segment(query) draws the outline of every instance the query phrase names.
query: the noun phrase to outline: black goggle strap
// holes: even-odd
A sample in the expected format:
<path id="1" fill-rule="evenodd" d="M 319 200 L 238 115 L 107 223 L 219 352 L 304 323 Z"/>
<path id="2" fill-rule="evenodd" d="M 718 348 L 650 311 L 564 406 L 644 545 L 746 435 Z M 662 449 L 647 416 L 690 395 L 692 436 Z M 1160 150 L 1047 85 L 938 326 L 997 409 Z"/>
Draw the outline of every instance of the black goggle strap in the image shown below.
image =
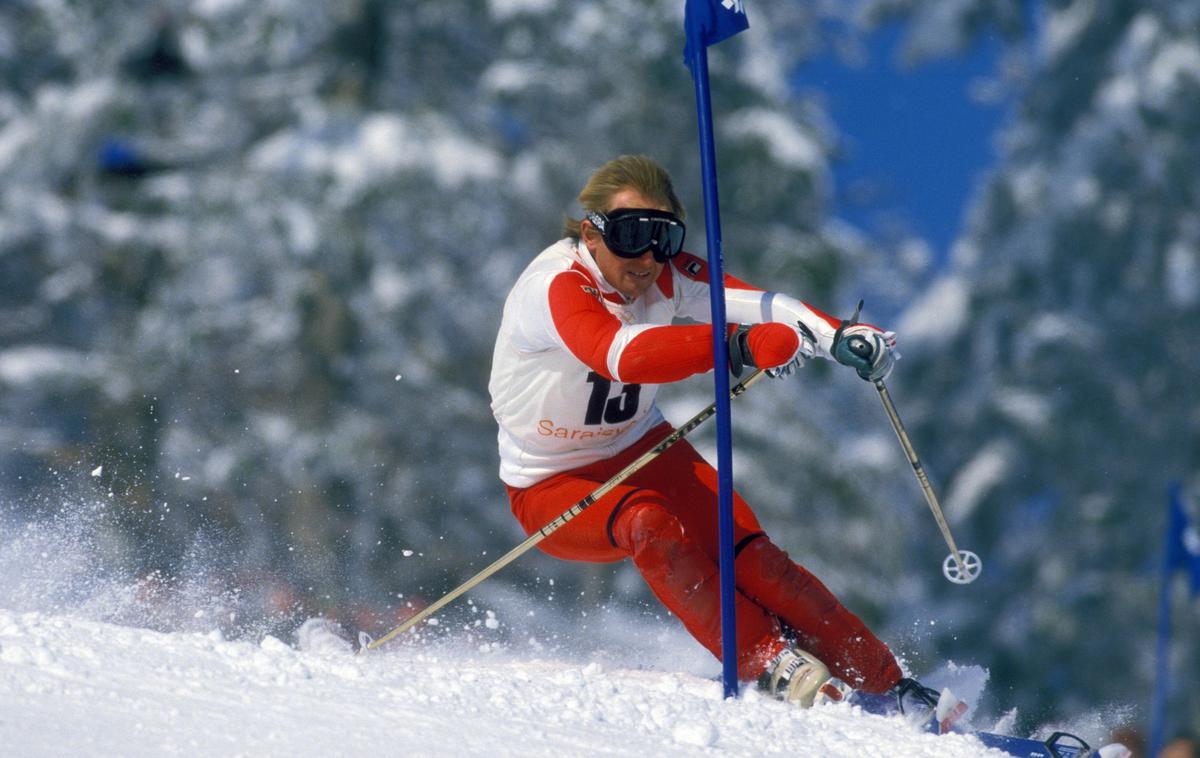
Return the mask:
<path id="1" fill-rule="evenodd" d="M 600 231 L 602 236 L 605 235 L 608 220 L 607 217 L 600 213 L 593 211 L 587 211 L 586 218 Z"/>

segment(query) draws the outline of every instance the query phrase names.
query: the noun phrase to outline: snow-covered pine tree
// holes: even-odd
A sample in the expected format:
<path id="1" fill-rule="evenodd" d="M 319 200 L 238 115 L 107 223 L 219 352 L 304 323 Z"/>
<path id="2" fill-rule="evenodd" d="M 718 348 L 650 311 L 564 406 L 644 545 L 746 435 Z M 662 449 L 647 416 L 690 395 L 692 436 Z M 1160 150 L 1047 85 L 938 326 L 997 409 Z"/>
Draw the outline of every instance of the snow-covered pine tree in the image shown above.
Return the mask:
<path id="1" fill-rule="evenodd" d="M 989 563 L 976 590 L 986 598 L 959 604 L 957 589 L 940 593 L 959 621 L 936 644 L 949 655 L 973 660 L 979 648 L 992 648 L 990 672 L 1002 691 L 1017 688 L 1032 723 L 1074 712 L 1080 704 L 1149 702 L 1159 566 L 1168 482 L 1179 477 L 1200 490 L 1200 424 L 1192 385 L 1200 371 L 1194 333 L 1200 311 L 1200 2 L 1089 1 L 1035 4 L 1027 16 L 1036 22 L 1027 47 L 1012 49 L 1011 70 L 1021 72 L 1014 117 L 1002 134 L 1002 161 L 977 198 L 949 268 L 900 324 L 907 352 L 895 383 L 920 388 L 909 411 L 917 442 L 946 482 L 946 508 L 966 544 L 975 546 Z M 940 2 L 902 4 L 921 19 L 910 50 L 934 54 L 947 39 L 967 43 L 994 22 L 995 3 L 958 3 L 955 14 L 939 13 Z M 1200 671 L 1200 647 L 1194 635 L 1176 654 L 1173 672 Z M 1194 675 L 1175 700 L 1179 715 L 1196 712 Z"/>

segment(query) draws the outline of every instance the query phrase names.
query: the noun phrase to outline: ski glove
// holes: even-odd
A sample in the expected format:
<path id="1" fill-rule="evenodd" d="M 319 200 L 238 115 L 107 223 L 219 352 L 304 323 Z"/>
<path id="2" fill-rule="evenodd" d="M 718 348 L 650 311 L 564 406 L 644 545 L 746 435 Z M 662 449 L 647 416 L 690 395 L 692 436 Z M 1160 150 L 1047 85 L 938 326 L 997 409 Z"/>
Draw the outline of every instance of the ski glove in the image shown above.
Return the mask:
<path id="1" fill-rule="evenodd" d="M 885 379 L 891 371 L 895 361 L 900 357 L 896 347 L 896 337 L 894 332 L 885 332 L 866 324 L 846 324 L 839 330 L 831 349 L 832 356 L 840 363 L 854 368 L 862 379 L 873 382 Z"/>
<path id="2" fill-rule="evenodd" d="M 737 326 L 730 334 L 728 344 L 730 369 L 735 377 L 740 378 L 746 366 L 767 369 L 769 376 L 778 377 L 788 374 L 794 366 L 798 365 L 801 358 L 811 357 L 815 352 L 815 341 L 808 332 L 778 321 L 758 324 Z"/>

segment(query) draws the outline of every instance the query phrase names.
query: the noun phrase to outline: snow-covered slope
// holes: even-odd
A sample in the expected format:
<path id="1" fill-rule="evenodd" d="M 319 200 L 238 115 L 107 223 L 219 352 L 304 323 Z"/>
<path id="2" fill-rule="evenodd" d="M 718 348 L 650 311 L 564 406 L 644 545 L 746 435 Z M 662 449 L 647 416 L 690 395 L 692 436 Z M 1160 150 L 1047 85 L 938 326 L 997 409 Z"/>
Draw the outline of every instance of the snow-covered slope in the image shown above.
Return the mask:
<path id="1" fill-rule="evenodd" d="M 524 756 L 602 755 L 617 756 L 677 755 L 936 756 L 998 756 L 970 737 L 922 735 L 900 721 L 869 715 L 845 704 L 800 711 L 748 692 L 739 701 L 722 700 L 720 684 L 697 676 L 514 656 L 510 653 L 482 654 L 468 647 L 398 645 L 358 657 L 317 628 L 297 648 L 268 635 L 259 642 L 223 640 L 220 633 L 165 633 L 60 615 L 0 610 L 0 745 L 12 756 L 75 755 L 371 755 L 380 754 Z"/>

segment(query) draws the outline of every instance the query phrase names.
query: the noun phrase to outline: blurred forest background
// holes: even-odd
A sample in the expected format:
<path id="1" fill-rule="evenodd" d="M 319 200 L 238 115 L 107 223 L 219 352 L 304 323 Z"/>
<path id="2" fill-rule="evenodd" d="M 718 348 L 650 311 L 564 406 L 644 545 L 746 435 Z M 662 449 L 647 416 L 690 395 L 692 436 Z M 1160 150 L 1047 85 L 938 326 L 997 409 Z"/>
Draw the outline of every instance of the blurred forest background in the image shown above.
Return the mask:
<path id="1" fill-rule="evenodd" d="M 128 575 L 167 590 L 199 552 L 220 569 L 207 578 L 244 608 L 283 623 L 321 611 L 381 632 L 414 600 L 437 598 L 521 539 L 496 474 L 495 429 L 485 385 L 503 297 L 527 261 L 554 239 L 589 171 L 620 152 L 649 152 L 671 169 L 690 215 L 689 249 L 705 254 L 692 82 L 682 61 L 681 0 L 329 0 L 325 2 L 217 0 L 11 0 L 0 7 L 0 518 L 10 532 L 90 507 L 86 545 L 123 557 Z M 845 315 L 865 296 L 865 319 L 897 328 L 904 356 L 889 384 L 963 546 L 984 557 L 984 576 L 966 589 L 939 576 L 945 549 L 870 385 L 820 361 L 735 403 L 736 480 L 778 542 L 825 580 L 920 672 L 949 659 L 990 669 L 993 696 L 1034 724 L 1131 704 L 1142 722 L 1153 682 L 1154 631 L 1168 482 L 1200 492 L 1200 342 L 1200 1 L 1092 0 L 1010 3 L 981 0 L 858 0 L 854 2 L 749 2 L 750 31 L 711 50 L 726 264 L 734 274 Z M 793 86 L 815 55 L 862 56 L 866 37 L 884 23 L 903 27 L 905 64 L 961 54 L 986 36 L 1004 46 L 992 81 L 1014 105 L 996 141 L 998 163 L 969 199 L 949 262 L 936 266 L 918 238 L 875 239 L 834 216 L 832 169 L 845 147 L 817 89 Z M 582 566 L 529 556 L 480 588 L 475 598 L 555 584 L 552 612 L 648 600 L 631 566 Z M 1200 730 L 1200 611 L 1178 586 L 1171 723 Z M 710 381 L 700 377 L 665 392 L 664 412 L 681 422 L 709 401 Z M 4 566 L 10 586 L 29 567 Z"/>

